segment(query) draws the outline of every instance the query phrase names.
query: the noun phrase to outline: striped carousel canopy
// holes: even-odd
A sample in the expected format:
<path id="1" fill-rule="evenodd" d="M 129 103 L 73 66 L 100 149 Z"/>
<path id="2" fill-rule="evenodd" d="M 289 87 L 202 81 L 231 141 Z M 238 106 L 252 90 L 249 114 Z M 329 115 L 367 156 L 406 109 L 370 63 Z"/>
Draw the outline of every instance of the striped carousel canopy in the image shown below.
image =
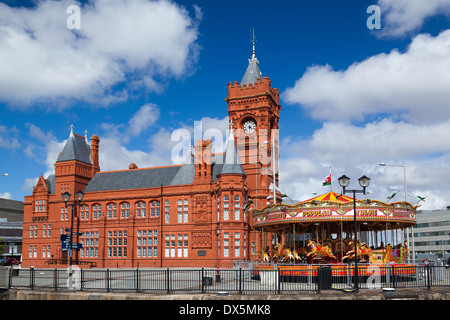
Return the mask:
<path id="1" fill-rule="evenodd" d="M 339 203 L 345 203 L 352 202 L 353 198 L 333 192 L 329 192 L 318 196 L 301 202 L 301 203 L 305 203 L 317 201 L 327 201 Z"/>

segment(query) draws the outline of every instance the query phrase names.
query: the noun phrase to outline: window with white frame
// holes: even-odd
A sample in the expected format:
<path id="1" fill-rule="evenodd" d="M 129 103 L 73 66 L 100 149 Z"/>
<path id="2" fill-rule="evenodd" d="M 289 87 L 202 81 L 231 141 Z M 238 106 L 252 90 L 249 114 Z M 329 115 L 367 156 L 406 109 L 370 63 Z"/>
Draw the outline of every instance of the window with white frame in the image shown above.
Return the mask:
<path id="1" fill-rule="evenodd" d="M 188 199 L 184 199 L 184 201 L 181 199 L 179 199 L 178 202 L 178 208 L 177 206 L 178 212 L 178 223 L 187 223 L 189 220 L 189 213 L 188 215 L 189 208 L 189 204 Z"/>
<path id="2" fill-rule="evenodd" d="M 93 213 L 92 215 L 93 219 L 100 219 L 101 217 L 101 212 L 102 206 L 99 204 L 94 204 L 92 207 L 92 213 Z"/>
<path id="3" fill-rule="evenodd" d="M 240 233 L 235 233 L 234 238 L 234 256 L 236 257 L 240 257 Z"/>
<path id="4" fill-rule="evenodd" d="M 235 208 L 234 216 L 234 220 L 240 220 L 240 210 L 239 208 Z"/>
<path id="5" fill-rule="evenodd" d="M 117 207 L 115 203 L 109 203 L 107 206 L 107 215 L 108 219 L 115 219 L 117 216 Z"/>
<path id="6" fill-rule="evenodd" d="M 120 217 L 123 218 L 128 218 L 130 213 L 130 204 L 129 202 L 125 202 L 120 204 Z"/>
<path id="7" fill-rule="evenodd" d="M 88 205 L 82 205 L 80 208 L 80 219 L 83 220 L 89 220 L 89 209 Z"/>
<path id="8" fill-rule="evenodd" d="M 137 257 L 148 258 L 154 257 L 155 259 L 157 256 L 157 252 L 158 242 L 157 237 L 158 233 L 156 229 L 141 229 L 137 230 L 136 237 L 136 245 L 137 250 L 136 253 Z"/>
<path id="9" fill-rule="evenodd" d="M 80 242 L 83 246 L 83 247 L 80 251 L 80 256 L 86 258 L 91 258 L 98 257 L 99 236 L 99 232 L 97 230 L 93 230 L 91 231 L 86 231 L 81 233 L 81 237 Z"/>
<path id="10" fill-rule="evenodd" d="M 167 200 L 165 202 L 164 212 L 165 210 L 165 223 L 169 223 L 170 221 L 170 202 L 171 201 Z"/>
<path id="11" fill-rule="evenodd" d="M 61 207 L 61 220 L 68 220 L 68 207 Z"/>
<path id="12" fill-rule="evenodd" d="M 224 251 L 224 257 L 229 257 L 229 234 L 228 232 L 224 232 L 223 246 L 224 250 L 223 253 Z"/>
<path id="13" fill-rule="evenodd" d="M 142 201 L 136 203 L 136 217 L 146 217 L 146 203 Z"/>

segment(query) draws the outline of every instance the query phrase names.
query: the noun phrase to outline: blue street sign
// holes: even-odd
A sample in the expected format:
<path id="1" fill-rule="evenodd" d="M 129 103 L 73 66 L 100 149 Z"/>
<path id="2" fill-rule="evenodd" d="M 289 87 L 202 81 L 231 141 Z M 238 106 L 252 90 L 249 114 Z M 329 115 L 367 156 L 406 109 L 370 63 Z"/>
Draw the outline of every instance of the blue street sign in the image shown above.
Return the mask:
<path id="1" fill-rule="evenodd" d="M 62 251 L 66 251 L 70 249 L 70 245 L 72 241 L 72 238 L 70 234 L 62 234 L 60 238 L 61 242 L 61 247 Z M 78 250 L 84 247 L 83 246 L 81 243 L 80 243 L 72 243 L 72 250 Z"/>

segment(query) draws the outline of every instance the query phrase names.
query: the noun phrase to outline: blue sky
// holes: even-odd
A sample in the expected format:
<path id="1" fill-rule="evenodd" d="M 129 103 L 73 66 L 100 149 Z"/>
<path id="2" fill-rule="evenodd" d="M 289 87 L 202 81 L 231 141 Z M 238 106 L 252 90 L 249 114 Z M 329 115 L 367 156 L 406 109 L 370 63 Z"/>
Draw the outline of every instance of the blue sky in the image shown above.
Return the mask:
<path id="1" fill-rule="evenodd" d="M 202 121 L 203 129 L 214 128 L 225 130 L 227 126 L 227 82 L 241 80 L 251 56 L 251 29 L 255 30 L 257 55 L 263 75 L 271 78 L 273 86 L 280 90 L 283 109 L 280 114 L 280 188 L 293 199 L 302 200 L 329 190 L 321 184 L 332 168 L 333 191 L 339 191 L 336 178 L 343 174 L 353 178 L 352 185 L 363 174 L 372 178 L 369 197 L 384 200 L 396 189 L 400 191 L 394 200 L 404 200 L 402 168 L 378 166 L 380 162 L 406 165 L 408 201 L 417 203 L 416 195 L 426 196 L 421 209 L 439 209 L 450 205 L 450 38 L 450 1 L 391 0 L 255 1 L 160 1 L 132 0 L 78 2 L 74 1 L 9 1 L 0 1 L 0 173 L 9 173 L 8 177 L 0 176 L 0 197 L 22 200 L 32 189 L 41 171 L 45 177 L 52 173 L 53 165 L 67 138 L 73 123 L 76 133 L 83 135 L 85 130 L 100 137 L 100 165 L 103 170 L 126 169 L 131 161 L 142 167 L 171 164 L 172 133 L 181 127 L 193 131 L 194 121 Z M 365 22 L 372 15 L 365 12 L 371 4 L 380 7 L 381 29 L 369 30 Z M 65 10 L 74 4 L 80 7 L 80 30 L 67 29 L 66 21 L 72 15 Z"/>

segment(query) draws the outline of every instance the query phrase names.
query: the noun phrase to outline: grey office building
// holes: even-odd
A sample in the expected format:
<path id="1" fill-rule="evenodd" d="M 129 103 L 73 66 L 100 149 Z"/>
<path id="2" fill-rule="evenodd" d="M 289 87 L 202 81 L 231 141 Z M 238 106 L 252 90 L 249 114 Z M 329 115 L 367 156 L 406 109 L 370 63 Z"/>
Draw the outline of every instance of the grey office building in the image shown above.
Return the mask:
<path id="1" fill-rule="evenodd" d="M 418 210 L 416 216 L 417 225 L 413 228 L 414 232 L 414 247 L 416 254 L 423 254 L 436 253 L 441 254 L 450 253 L 450 206 L 445 210 Z M 411 233 L 408 234 L 411 238 Z"/>

